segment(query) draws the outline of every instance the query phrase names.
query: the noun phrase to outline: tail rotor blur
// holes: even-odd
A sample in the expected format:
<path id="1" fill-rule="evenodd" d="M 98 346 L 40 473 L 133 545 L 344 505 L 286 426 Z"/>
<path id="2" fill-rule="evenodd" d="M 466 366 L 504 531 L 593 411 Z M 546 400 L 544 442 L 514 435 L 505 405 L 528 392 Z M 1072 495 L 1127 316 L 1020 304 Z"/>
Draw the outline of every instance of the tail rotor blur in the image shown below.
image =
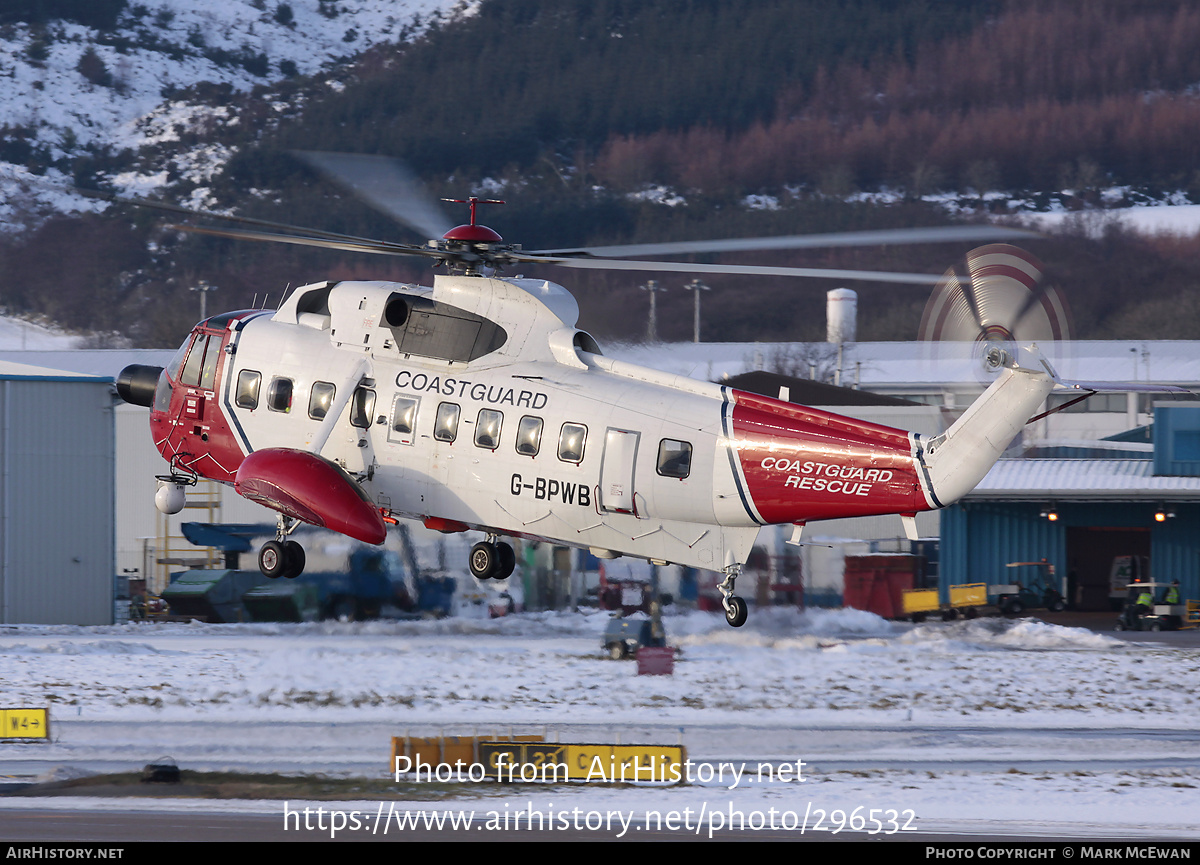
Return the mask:
<path id="1" fill-rule="evenodd" d="M 989 244 L 967 254 L 964 268 L 950 268 L 936 286 L 924 310 L 918 339 L 929 344 L 928 358 L 936 362 L 960 361 L 968 353 L 977 381 L 987 384 L 994 379 L 1002 367 L 1001 358 L 1019 359 L 1023 350 L 1034 348 L 1041 354 L 1055 361 L 1063 343 L 1071 339 L 1070 314 L 1063 294 L 1043 279 L 1044 267 L 1038 259 L 1022 249 L 1008 244 Z"/>

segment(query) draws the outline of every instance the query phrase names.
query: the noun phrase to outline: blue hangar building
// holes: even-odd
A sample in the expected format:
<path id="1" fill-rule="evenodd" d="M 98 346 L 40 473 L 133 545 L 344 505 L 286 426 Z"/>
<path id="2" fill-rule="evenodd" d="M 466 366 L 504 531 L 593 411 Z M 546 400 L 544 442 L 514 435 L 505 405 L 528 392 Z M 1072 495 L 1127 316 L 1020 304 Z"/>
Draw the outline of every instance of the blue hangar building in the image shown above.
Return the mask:
<path id="1" fill-rule="evenodd" d="M 1153 425 L 1102 440 L 1041 449 L 1018 459 L 1001 459 L 974 491 L 941 513 L 940 587 L 963 583 L 1010 583 L 1016 578 L 1008 563 L 1048 560 L 1059 578 L 1065 577 L 1067 603 L 1078 610 L 1107 610 L 1113 603 L 1110 579 L 1115 567 L 1128 561 L 1157 581 L 1179 580 L 1183 598 L 1200 598 L 1200 405 L 1155 405 Z"/>

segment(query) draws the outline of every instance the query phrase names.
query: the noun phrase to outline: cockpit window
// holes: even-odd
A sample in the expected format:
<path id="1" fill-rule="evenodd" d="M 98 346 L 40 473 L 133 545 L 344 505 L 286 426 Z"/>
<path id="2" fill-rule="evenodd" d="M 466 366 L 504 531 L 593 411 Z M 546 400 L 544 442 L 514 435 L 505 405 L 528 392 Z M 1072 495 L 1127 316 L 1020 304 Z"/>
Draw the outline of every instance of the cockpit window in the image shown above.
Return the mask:
<path id="1" fill-rule="evenodd" d="M 166 367 L 166 371 L 169 377 L 174 381 L 178 382 L 181 368 L 192 340 L 191 334 L 188 339 L 182 344 Z"/>
<path id="2" fill-rule="evenodd" d="M 207 335 L 199 335 L 195 340 L 184 364 L 179 380 L 181 384 L 192 386 L 199 386 L 202 366 L 206 348 L 210 339 Z"/>
<path id="3" fill-rule="evenodd" d="M 210 336 L 207 341 L 208 343 L 201 371 L 200 385 L 201 389 L 213 390 L 215 386 L 217 364 L 221 353 L 221 338 L 217 336 Z"/>

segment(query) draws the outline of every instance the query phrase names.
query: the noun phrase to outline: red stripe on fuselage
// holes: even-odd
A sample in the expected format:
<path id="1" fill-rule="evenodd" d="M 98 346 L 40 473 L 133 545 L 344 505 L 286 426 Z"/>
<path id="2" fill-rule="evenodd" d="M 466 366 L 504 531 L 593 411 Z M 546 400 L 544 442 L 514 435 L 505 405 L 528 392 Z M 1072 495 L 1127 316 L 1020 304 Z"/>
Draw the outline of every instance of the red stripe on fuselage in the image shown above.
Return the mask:
<path id="1" fill-rule="evenodd" d="M 732 419 L 735 446 L 753 504 L 766 523 L 782 523 L 928 510 L 929 506 L 920 486 L 908 436 L 904 431 L 740 391 L 733 391 L 735 402 Z"/>

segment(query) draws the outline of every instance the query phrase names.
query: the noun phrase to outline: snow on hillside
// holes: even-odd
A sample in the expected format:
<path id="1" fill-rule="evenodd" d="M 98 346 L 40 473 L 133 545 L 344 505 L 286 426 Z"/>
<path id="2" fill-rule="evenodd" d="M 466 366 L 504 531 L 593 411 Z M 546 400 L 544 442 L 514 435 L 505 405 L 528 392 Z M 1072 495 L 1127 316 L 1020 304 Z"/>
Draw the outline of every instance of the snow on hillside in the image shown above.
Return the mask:
<path id="1" fill-rule="evenodd" d="M 315 74 L 378 43 L 406 40 L 423 32 L 431 21 L 472 13 L 474 0 L 373 0 L 267 3 L 262 0 L 221 0 L 200 4 L 184 0 L 146 0 L 129 5 L 116 30 L 108 34 L 67 21 L 52 22 L 44 31 L 19 24 L 0 29 L 0 77 L 7 79 L 0 96 L 0 129 L 8 128 L 7 141 L 47 152 L 51 161 L 93 150 L 137 150 L 146 145 L 179 140 L 180 132 L 203 129 L 205 124 L 238 122 L 225 106 L 202 106 L 168 98 L 167 93 L 205 81 L 240 92 L 296 74 Z M 21 224 L 21 187 L 40 205 L 64 212 L 95 208 L 97 204 L 54 192 L 18 164 L 0 163 L 0 227 Z M 217 170 L 232 155 L 221 147 L 201 147 L 158 166 L 153 173 L 116 177 L 117 186 L 131 194 L 145 194 L 165 184 L 169 167 L 200 181 Z M 70 185 L 64 173 L 51 169 L 44 178 L 52 184 Z"/>
<path id="2" fill-rule="evenodd" d="M 80 348 L 87 338 L 72 335 L 22 319 L 0 316 L 0 350 L 59 350 Z"/>

